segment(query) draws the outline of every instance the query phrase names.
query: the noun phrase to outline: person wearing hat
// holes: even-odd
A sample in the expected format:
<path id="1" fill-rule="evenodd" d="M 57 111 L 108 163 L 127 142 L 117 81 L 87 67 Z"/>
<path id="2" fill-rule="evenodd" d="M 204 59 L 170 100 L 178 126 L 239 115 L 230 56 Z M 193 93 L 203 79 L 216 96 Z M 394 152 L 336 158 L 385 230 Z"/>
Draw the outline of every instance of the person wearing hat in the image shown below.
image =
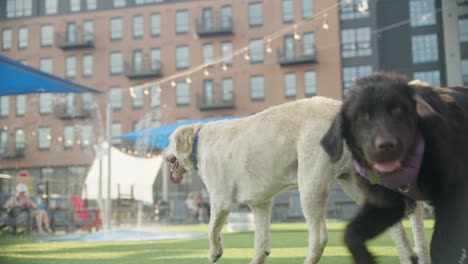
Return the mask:
<path id="1" fill-rule="evenodd" d="M 27 194 L 28 190 L 26 185 L 20 182 L 16 187 L 16 196 L 11 197 L 4 205 L 5 208 L 10 209 L 17 206 L 23 208 L 28 209 L 32 209 L 31 214 L 35 219 L 39 233 L 42 234 L 48 233 L 51 234 L 52 232 L 49 225 L 49 218 L 47 213 L 44 209 L 40 209 L 37 204 L 32 201 L 28 198 Z M 43 231 L 45 227 L 46 232 Z"/>

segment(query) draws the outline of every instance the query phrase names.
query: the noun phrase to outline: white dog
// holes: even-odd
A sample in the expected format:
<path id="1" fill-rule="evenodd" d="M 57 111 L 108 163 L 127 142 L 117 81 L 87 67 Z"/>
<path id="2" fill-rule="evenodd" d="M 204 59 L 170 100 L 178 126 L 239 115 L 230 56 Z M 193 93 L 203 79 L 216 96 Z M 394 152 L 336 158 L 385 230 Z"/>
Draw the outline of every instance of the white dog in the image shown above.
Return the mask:
<path id="1" fill-rule="evenodd" d="M 220 258 L 223 252 L 220 232 L 234 203 L 244 203 L 250 206 L 255 216 L 255 255 L 251 264 L 262 264 L 271 251 L 270 242 L 270 225 L 272 198 L 281 191 L 289 187 L 298 186 L 302 210 L 308 225 L 309 237 L 309 244 L 307 257 L 304 263 L 310 264 L 319 262 L 328 238 L 325 222 L 325 211 L 330 189 L 338 178 L 346 192 L 358 203 L 362 202 L 362 195 L 348 176 L 352 168 L 349 154 L 345 155 L 338 163 L 332 164 L 327 155 L 320 146 L 320 140 L 330 125 L 340 106 L 340 101 L 319 97 L 313 97 L 273 107 L 248 117 L 201 124 L 201 123 L 178 127 L 170 137 L 170 144 L 163 152 L 164 161 L 173 164 L 170 177 L 175 181 L 180 181 L 186 171 L 198 171 L 210 195 L 211 211 L 208 236 L 210 244 L 209 260 L 215 262 Z M 396 244 L 402 263 L 412 263 L 410 259 L 416 257 L 401 224 L 392 228 L 390 233 Z M 425 242 L 421 211 L 418 210 L 412 220 L 420 263 L 426 263 L 428 253 Z"/>

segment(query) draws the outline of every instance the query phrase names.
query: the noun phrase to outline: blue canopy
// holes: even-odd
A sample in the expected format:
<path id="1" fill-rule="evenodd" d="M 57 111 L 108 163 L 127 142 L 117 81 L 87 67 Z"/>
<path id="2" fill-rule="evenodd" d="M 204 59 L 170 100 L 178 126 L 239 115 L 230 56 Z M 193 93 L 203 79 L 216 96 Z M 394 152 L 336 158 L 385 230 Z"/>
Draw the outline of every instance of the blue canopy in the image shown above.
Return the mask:
<path id="1" fill-rule="evenodd" d="M 125 140 L 142 142 L 148 145 L 156 148 L 162 150 L 166 148 L 169 144 L 169 136 L 174 132 L 176 128 L 182 125 L 187 125 L 197 123 L 206 123 L 210 122 L 215 121 L 238 118 L 239 117 L 228 116 L 224 117 L 220 117 L 208 118 L 200 119 L 186 120 L 171 124 L 155 128 L 148 129 L 125 134 L 119 137 Z"/>
<path id="2" fill-rule="evenodd" d="M 59 92 L 63 93 L 76 92 L 84 92 L 101 93 L 94 89 L 86 87 L 44 72 L 29 66 L 20 63 L 4 56 L 0 56 L 0 96 L 33 93 L 50 93 Z"/>

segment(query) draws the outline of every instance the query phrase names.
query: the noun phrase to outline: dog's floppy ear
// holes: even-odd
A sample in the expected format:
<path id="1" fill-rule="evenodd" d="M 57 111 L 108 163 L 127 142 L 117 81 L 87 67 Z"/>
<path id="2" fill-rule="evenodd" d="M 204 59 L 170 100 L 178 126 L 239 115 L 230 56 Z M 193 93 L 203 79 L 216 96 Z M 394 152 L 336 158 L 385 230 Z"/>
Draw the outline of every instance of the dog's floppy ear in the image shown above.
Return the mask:
<path id="1" fill-rule="evenodd" d="M 195 134 L 194 128 L 191 126 L 187 126 L 180 129 L 176 135 L 175 139 L 176 141 L 176 149 L 179 154 L 189 154 L 192 150 Z"/>
<path id="2" fill-rule="evenodd" d="M 330 127 L 326 133 L 322 138 L 320 143 L 323 148 L 330 157 L 330 159 L 333 163 L 338 161 L 340 159 L 343 152 L 343 119 L 341 111 L 335 117 Z"/>
<path id="3" fill-rule="evenodd" d="M 412 87 L 413 91 L 413 100 L 415 101 L 416 105 L 416 112 L 417 112 L 419 116 L 424 118 L 432 116 L 437 115 L 437 113 L 433 108 L 422 96 L 418 94 L 417 89 L 421 89 L 421 87 L 432 87 L 429 83 L 423 82 L 419 80 L 413 80 L 408 83 L 411 89 Z"/>

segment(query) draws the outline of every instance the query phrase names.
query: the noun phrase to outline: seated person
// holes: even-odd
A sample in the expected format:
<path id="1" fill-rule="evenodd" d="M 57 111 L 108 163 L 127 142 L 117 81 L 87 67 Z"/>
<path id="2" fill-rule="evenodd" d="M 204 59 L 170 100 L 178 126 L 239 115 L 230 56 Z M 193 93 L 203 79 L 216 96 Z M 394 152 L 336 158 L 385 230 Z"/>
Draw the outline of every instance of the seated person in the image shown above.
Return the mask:
<path id="1" fill-rule="evenodd" d="M 38 230 L 40 234 L 45 234 L 43 227 L 43 225 L 47 233 L 51 234 L 52 232 L 49 225 L 49 218 L 47 213 L 44 209 L 40 209 L 37 204 L 30 200 L 26 194 L 27 192 L 27 185 L 21 183 L 16 186 L 17 195 L 12 197 L 5 203 L 4 207 L 8 209 L 12 209 L 14 207 L 19 207 L 27 209 L 32 209 L 31 215 L 35 218 Z"/>

